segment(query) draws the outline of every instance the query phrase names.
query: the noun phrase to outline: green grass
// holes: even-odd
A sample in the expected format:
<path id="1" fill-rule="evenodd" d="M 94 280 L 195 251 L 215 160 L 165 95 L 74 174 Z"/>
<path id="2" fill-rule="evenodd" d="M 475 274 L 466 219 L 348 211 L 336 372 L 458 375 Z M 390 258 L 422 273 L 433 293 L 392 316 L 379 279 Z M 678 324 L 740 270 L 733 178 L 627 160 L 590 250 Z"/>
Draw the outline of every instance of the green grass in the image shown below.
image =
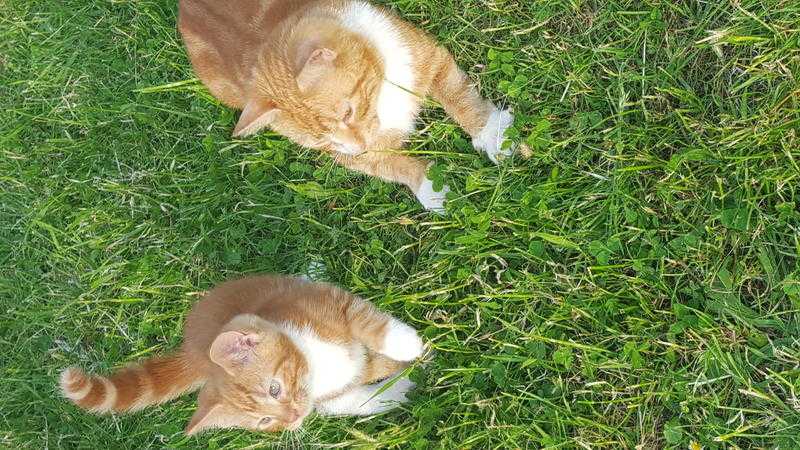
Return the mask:
<path id="1" fill-rule="evenodd" d="M 480 84 L 483 93 L 519 112 L 518 131 L 534 150 L 533 157 L 496 167 L 471 149 L 466 136 L 436 107 L 426 111 L 408 149 L 437 161 L 435 173 L 454 189 L 446 217 L 427 214 L 406 189 L 345 171 L 317 152 L 300 149 L 267 132 L 247 141 L 230 139 L 236 113 L 216 103 L 195 79 L 175 27 L 176 0 L 6 0 L 0 4 L 0 436 L 3 448 L 220 448 L 333 445 L 390 448 L 686 448 L 694 442 L 706 448 L 800 448 L 800 4 L 792 0 L 683 1 L 499 0 L 394 0 L 384 2 L 438 37 Z M 177 346 L 183 317 L 200 292 L 224 279 L 254 272 L 303 273 L 312 261 L 325 264 L 321 277 L 372 300 L 422 330 L 437 351 L 433 364 L 413 374 L 420 386 L 404 409 L 371 419 L 311 419 L 297 435 L 274 436 L 226 430 L 186 438 L 181 432 L 195 405 L 191 397 L 129 416 L 94 417 L 60 399 L 55 384 L 59 371 L 71 363 L 102 372 Z"/>

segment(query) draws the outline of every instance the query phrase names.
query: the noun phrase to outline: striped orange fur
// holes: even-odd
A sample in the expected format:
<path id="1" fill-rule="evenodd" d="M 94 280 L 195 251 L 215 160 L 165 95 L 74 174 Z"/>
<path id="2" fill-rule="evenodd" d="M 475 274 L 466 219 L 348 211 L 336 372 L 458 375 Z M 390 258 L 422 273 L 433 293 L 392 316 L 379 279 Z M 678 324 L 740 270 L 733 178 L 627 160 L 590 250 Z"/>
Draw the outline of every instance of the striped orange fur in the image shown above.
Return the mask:
<path id="1" fill-rule="evenodd" d="M 123 412 L 134 411 L 152 405 L 162 403 L 199 387 L 204 380 L 201 373 L 192 369 L 189 362 L 183 355 L 177 353 L 170 356 L 144 360 L 138 365 L 125 368 L 108 377 L 87 375 L 78 368 L 70 368 L 61 373 L 60 385 L 64 396 L 82 408 L 96 413 Z"/>
<path id="2" fill-rule="evenodd" d="M 511 152 L 503 146 L 505 130 L 512 125 L 513 116 L 482 97 L 448 51 L 438 44 L 430 35 L 402 20 L 390 11 L 361 0 L 237 0 L 235 8 L 220 0 L 180 0 L 178 26 L 192 64 L 198 76 L 213 95 L 226 105 L 243 111 L 234 129 L 234 136 L 245 136 L 269 127 L 301 145 L 330 153 L 337 162 L 351 169 L 408 186 L 427 209 L 441 210 L 445 192 L 434 193 L 426 174 L 429 162 L 401 153 L 404 141 L 414 128 L 416 118 L 424 98 L 431 95 L 473 139 L 473 145 L 495 161 Z"/>
<path id="3" fill-rule="evenodd" d="M 74 366 L 63 371 L 59 380 L 63 395 L 81 408 L 94 413 L 123 413 L 158 404 L 199 388 L 198 409 L 187 427 L 187 433 L 192 434 L 210 428 L 235 427 L 261 431 L 274 431 L 297 428 L 311 411 L 317 408 L 328 414 L 368 414 L 385 410 L 384 401 L 405 401 L 405 392 L 414 385 L 406 381 L 379 395 L 371 395 L 375 383 L 398 374 L 423 352 L 422 342 L 413 329 L 375 308 L 372 304 L 332 285 L 279 276 L 259 276 L 222 283 L 203 297 L 188 314 L 184 328 L 184 343 L 175 353 L 148 359 L 105 376 L 89 375 Z"/>

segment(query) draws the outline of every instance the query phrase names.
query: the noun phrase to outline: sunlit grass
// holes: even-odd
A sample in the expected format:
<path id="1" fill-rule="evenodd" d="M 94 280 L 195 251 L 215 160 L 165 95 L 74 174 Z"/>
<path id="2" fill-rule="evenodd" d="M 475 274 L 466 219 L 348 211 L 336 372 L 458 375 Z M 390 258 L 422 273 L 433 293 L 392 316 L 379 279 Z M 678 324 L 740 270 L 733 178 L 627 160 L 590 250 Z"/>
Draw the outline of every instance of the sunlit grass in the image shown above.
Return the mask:
<path id="1" fill-rule="evenodd" d="M 689 1 L 399 0 L 385 3 L 438 37 L 492 100 L 515 108 L 518 134 L 533 150 L 533 157 L 496 166 L 472 150 L 467 136 L 437 108 L 426 109 L 408 149 L 437 161 L 434 173 L 454 189 L 445 217 L 427 214 L 406 189 L 345 171 L 319 155 L 267 133 L 245 141 L 229 137 L 237 114 L 216 103 L 195 79 L 175 27 L 176 1 L 6 0 L 0 7 L 0 335 L 3 362 L 0 386 L 0 446 L 11 448 L 202 448 L 351 446 L 407 448 L 689 448 L 800 448 L 800 239 L 800 140 L 800 4 L 790 0 Z M 316 278 L 331 280 L 373 301 L 422 330 L 436 350 L 434 362 L 413 374 L 420 386 L 404 409 L 371 419 L 313 419 L 294 435 L 268 436 L 223 430 L 190 438 L 181 432 L 195 405 L 191 397 L 129 416 L 97 417 L 83 413 L 57 396 L 58 371 L 72 363 L 101 372 L 177 346 L 183 317 L 201 292 L 221 280 L 253 272 L 305 273 L 310 266 Z"/>

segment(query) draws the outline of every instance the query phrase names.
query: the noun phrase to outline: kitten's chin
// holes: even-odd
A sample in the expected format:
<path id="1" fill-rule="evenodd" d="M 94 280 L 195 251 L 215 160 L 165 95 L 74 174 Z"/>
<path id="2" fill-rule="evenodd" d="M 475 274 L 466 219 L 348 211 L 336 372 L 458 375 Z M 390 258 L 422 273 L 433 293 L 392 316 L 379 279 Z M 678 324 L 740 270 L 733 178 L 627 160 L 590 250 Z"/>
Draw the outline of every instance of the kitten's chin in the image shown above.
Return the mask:
<path id="1" fill-rule="evenodd" d="M 285 429 L 289 431 L 294 431 L 300 428 L 302 425 L 305 419 L 308 415 L 308 413 L 305 413 L 293 422 L 287 425 L 286 425 Z"/>

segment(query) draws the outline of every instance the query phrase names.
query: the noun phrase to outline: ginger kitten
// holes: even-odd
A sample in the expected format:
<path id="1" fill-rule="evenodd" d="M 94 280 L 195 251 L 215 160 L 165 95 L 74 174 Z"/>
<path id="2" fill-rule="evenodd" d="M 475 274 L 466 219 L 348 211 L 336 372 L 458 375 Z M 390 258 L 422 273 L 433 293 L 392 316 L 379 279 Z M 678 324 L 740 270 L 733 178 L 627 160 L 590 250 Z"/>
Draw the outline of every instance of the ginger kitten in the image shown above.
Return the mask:
<path id="1" fill-rule="evenodd" d="M 476 148 L 485 152 L 494 163 L 512 151 L 503 147 L 505 130 L 514 122 L 511 113 L 482 98 L 447 50 L 437 44 L 433 38 L 385 9 L 360 0 L 180 0 L 178 26 L 197 75 L 216 98 L 228 106 L 243 110 L 233 136 L 248 136 L 268 126 L 299 144 L 330 153 L 338 163 L 355 170 L 408 186 L 426 209 L 442 211 L 447 187 L 436 193 L 426 175 L 428 162 L 399 152 L 407 135 L 413 130 L 422 99 L 429 95 L 443 105 L 447 113 L 471 135 Z"/>
<path id="2" fill-rule="evenodd" d="M 76 367 L 62 371 L 60 382 L 63 395 L 81 408 L 97 413 L 121 413 L 164 402 L 199 388 L 198 408 L 186 428 L 188 435 L 212 428 L 241 428 L 259 431 L 275 431 L 298 428 L 313 409 L 324 415 L 369 415 L 385 411 L 406 400 L 405 393 L 415 385 L 403 376 L 382 393 L 376 394 L 395 375 L 423 353 L 423 343 L 413 328 L 378 310 L 370 303 L 331 285 L 278 276 L 259 276 L 223 283 L 204 296 L 188 314 L 184 328 L 184 341 L 179 350 L 166 356 L 151 358 L 106 377 L 86 374 Z"/>

